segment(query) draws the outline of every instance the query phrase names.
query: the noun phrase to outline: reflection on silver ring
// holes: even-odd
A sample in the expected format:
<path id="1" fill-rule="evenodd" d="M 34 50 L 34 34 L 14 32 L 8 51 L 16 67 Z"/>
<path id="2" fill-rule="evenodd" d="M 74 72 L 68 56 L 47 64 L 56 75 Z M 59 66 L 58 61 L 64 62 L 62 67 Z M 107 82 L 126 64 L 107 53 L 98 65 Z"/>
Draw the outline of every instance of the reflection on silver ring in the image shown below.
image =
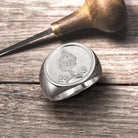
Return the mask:
<path id="1" fill-rule="evenodd" d="M 93 51 L 89 48 L 83 45 L 76 43 L 68 43 L 57 48 L 52 52 L 51 52 L 45 60 L 41 68 L 40 75 L 40 82 L 42 89 L 46 95 L 47 98 L 52 101 L 57 101 L 66 99 L 75 95 L 88 88 L 98 81 L 101 78 L 102 74 L 102 69 L 99 61 L 97 57 Z"/>

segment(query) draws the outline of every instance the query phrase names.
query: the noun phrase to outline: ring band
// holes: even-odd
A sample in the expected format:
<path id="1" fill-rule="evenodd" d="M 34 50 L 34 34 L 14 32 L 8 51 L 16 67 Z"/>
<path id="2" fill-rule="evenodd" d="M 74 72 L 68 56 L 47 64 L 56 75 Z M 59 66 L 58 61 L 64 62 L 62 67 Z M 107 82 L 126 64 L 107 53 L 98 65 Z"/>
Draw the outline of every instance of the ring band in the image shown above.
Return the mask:
<path id="1" fill-rule="evenodd" d="M 102 75 L 102 70 L 101 65 L 97 57 L 93 51 L 89 48 L 83 45 L 76 43 L 68 43 L 57 48 L 52 52 L 51 52 L 45 60 L 41 68 L 40 75 L 40 84 L 44 93 L 45 93 L 46 97 L 47 98 L 51 101 L 58 101 L 66 99 L 75 95 L 90 87 L 100 79 Z"/>

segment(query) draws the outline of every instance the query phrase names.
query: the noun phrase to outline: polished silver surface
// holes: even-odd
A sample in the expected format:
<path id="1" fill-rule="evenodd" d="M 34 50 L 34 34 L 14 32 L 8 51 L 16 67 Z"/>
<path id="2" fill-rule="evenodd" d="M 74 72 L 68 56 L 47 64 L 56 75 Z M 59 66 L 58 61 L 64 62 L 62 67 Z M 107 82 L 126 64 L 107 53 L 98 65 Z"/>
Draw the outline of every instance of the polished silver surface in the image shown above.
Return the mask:
<path id="1" fill-rule="evenodd" d="M 98 59 L 94 53 L 91 49 L 83 45 L 76 43 L 69 43 L 59 47 L 49 54 L 45 61 L 44 62 L 40 72 L 40 83 L 42 88 L 45 93 L 47 98 L 52 101 L 57 101 L 65 99 L 77 94 L 89 87 L 97 81 L 98 81 L 102 74 L 102 71 L 101 66 Z"/>
<path id="2" fill-rule="evenodd" d="M 46 73 L 49 78 L 53 82 L 58 85 L 71 85 L 79 83 L 86 78 L 87 78 L 93 69 L 95 62 L 94 58 L 90 51 L 86 48 L 83 46 L 80 47 L 80 46 L 73 44 L 69 44 L 71 45 L 67 45 L 57 48 L 59 49 L 54 50 L 47 59 L 44 67 Z"/>

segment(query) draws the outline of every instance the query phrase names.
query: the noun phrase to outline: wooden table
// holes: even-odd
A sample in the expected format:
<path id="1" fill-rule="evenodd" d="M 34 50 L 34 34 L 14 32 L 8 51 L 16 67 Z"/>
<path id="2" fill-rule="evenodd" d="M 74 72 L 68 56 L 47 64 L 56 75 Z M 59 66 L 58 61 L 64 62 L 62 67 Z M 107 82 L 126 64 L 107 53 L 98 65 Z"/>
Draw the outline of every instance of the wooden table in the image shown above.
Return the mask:
<path id="1" fill-rule="evenodd" d="M 138 0 L 125 0 L 128 12 L 128 22 L 126 27 L 118 33 L 112 34 L 103 33 L 94 29 L 88 29 L 71 34 L 61 38 L 48 41 L 44 40 L 42 41 L 18 50 L 16 52 L 4 57 L 0 57 L 0 137 L 3 138 L 79 138 L 100 138 L 114 137 L 121 138 L 138 138 Z M 39 85 L 39 73 L 42 63 L 47 55 L 55 48 L 67 42 L 74 42 L 81 43 L 92 48 L 98 56 L 101 62 L 103 69 L 103 77 L 98 83 L 82 93 L 74 97 L 64 101 L 58 102 L 51 102 L 46 99 Z M 43 31 L 49 27 L 49 24 L 64 16 L 69 14 L 79 8 L 83 4 L 84 0 L 33 0 L 0 0 L 0 49 L 5 48 L 30 36 L 39 32 Z"/>

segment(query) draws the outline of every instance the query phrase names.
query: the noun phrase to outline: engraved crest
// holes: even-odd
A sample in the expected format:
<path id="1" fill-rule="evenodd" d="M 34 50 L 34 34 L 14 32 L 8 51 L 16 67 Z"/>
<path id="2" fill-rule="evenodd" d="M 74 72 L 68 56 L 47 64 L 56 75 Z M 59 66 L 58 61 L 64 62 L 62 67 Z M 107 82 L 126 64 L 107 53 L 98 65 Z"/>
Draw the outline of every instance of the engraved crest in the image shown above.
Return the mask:
<path id="1" fill-rule="evenodd" d="M 65 50 L 64 49 L 61 53 L 61 56 L 58 61 L 59 68 L 64 72 L 61 74 L 59 74 L 58 81 L 63 84 L 68 84 L 73 82 L 77 82 L 75 81 L 82 79 L 87 72 L 88 70 L 86 66 L 84 66 L 78 67 L 77 64 L 77 57 L 73 55 L 74 54 L 68 52 Z"/>
<path id="2" fill-rule="evenodd" d="M 61 52 L 62 54 L 59 60 L 59 66 L 61 70 L 65 71 L 69 71 L 73 69 L 73 68 L 77 66 L 77 59 L 74 55 L 70 53 L 65 50 L 64 50 Z"/>

